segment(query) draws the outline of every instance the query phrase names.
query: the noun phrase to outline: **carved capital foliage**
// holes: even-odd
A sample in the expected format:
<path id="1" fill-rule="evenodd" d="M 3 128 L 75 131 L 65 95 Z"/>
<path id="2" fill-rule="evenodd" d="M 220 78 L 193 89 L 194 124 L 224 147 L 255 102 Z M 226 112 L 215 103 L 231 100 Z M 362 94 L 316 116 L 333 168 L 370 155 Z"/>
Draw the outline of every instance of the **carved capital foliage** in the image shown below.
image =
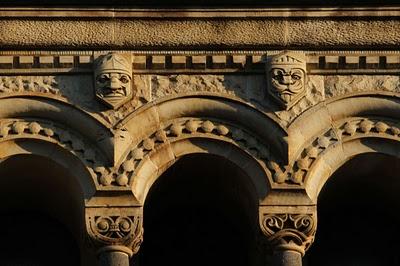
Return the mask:
<path id="1" fill-rule="evenodd" d="M 313 243 L 317 225 L 316 213 L 260 213 L 260 223 L 262 231 L 274 249 L 275 250 L 293 250 L 299 252 L 304 255 L 306 251 L 310 246 Z"/>
<path id="2" fill-rule="evenodd" d="M 113 208 L 86 208 L 86 227 L 90 242 L 94 248 L 98 249 L 109 246 L 123 246 L 131 250 L 130 255 L 136 254 L 138 251 L 143 240 L 143 225 L 142 208 L 138 207 L 124 208 Z"/>
<path id="3" fill-rule="evenodd" d="M 289 52 L 284 52 L 271 57 L 267 61 L 267 73 L 268 85 L 267 92 L 283 107 L 288 110 L 302 98 L 305 96 L 306 90 L 305 86 L 306 80 L 306 59 L 304 54 Z"/>

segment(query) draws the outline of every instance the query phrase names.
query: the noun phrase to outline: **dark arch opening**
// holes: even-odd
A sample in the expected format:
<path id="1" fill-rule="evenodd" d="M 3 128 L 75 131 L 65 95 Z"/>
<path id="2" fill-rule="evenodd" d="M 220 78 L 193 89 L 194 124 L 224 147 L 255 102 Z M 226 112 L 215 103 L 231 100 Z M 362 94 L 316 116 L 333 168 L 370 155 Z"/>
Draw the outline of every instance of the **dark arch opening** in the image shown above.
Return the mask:
<path id="1" fill-rule="evenodd" d="M 375 154 L 365 154 L 357 156 L 338 169 L 325 185 L 319 196 L 318 203 L 318 227 L 315 241 L 305 257 L 305 265 L 312 266 L 352 266 L 361 265 L 365 266 L 400 265 L 400 244 L 399 240 L 400 234 L 398 228 L 400 224 L 400 201 L 397 197 L 400 193 L 400 159 L 392 156 L 373 153 Z"/>
<path id="2" fill-rule="evenodd" d="M 155 183 L 150 190 L 145 203 L 144 212 L 144 240 L 137 258 L 139 266 L 151 266 L 210 265 L 228 265 L 232 266 L 257 265 L 256 235 L 258 227 L 258 202 L 256 190 L 244 172 L 227 160 L 213 155 L 196 154 L 183 157 L 165 172 Z"/>
<path id="3" fill-rule="evenodd" d="M 0 244 L 0 265 L 41 266 L 56 265 L 65 266 L 91 265 L 91 256 L 81 256 L 83 248 L 81 243 L 83 214 L 83 193 L 76 179 L 70 175 L 68 171 L 50 159 L 35 155 L 15 155 L 0 162 L 0 228 L 3 228 Z"/>

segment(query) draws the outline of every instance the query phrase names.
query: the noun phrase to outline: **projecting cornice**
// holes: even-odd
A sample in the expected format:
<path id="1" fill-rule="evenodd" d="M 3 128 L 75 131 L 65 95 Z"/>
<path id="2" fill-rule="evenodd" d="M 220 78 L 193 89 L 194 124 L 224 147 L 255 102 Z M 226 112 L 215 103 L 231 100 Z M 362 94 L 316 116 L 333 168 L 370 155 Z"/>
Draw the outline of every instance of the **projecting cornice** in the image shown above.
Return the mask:
<path id="1" fill-rule="evenodd" d="M 258 18 L 268 18 L 275 17 L 279 18 L 292 17 L 347 17 L 400 17 L 400 7 L 325 7 L 301 8 L 297 7 L 291 8 L 169 8 L 109 8 L 80 8 L 66 7 L 62 8 L 58 7 L 48 8 L 15 8 L 7 7 L 1 9 L 0 18 L 7 17 L 15 18 L 40 17 L 55 17 L 62 18 L 71 17 L 75 18 L 79 17 L 92 18 Z"/>
<path id="2" fill-rule="evenodd" d="M 253 49 L 257 50 L 274 49 L 281 50 L 286 49 L 309 50 L 365 49 L 370 50 L 383 49 L 396 50 L 400 41 L 400 7 L 374 8 L 302 8 L 236 9 L 141 9 L 55 8 L 1 8 L 0 17 L 0 48 L 6 50 L 69 50 L 106 50 L 111 49 L 152 50 L 228 50 Z"/>

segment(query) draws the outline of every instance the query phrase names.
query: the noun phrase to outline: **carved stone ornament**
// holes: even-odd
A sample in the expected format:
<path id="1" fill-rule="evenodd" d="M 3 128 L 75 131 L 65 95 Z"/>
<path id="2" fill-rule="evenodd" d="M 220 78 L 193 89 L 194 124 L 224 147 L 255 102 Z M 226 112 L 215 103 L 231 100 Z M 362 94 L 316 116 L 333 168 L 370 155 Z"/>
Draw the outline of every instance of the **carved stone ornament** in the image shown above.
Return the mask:
<path id="1" fill-rule="evenodd" d="M 117 108 L 132 98 L 133 93 L 132 88 L 132 62 L 131 55 L 125 54 L 109 53 L 97 59 L 94 65 L 95 94 L 97 98 L 113 109 Z"/>
<path id="2" fill-rule="evenodd" d="M 305 96 L 306 66 L 306 60 L 304 55 L 302 54 L 290 52 L 283 52 L 283 53 L 273 56 L 267 60 L 267 72 L 268 86 L 267 90 L 269 94 L 277 100 L 281 106 L 288 110 L 302 98 Z"/>
<path id="3" fill-rule="evenodd" d="M 99 249 L 110 246 L 121 246 L 129 250 L 130 255 L 136 254 L 138 251 L 143 240 L 143 230 L 142 223 L 143 219 L 142 214 L 142 208 L 130 208 L 86 208 L 86 224 L 89 237 L 93 246 Z"/>
<path id="4" fill-rule="evenodd" d="M 316 230 L 317 223 L 315 214 L 264 214 L 260 216 L 261 228 L 265 236 L 267 236 L 268 240 L 275 250 L 293 250 L 299 252 L 303 255 L 313 242 Z"/>

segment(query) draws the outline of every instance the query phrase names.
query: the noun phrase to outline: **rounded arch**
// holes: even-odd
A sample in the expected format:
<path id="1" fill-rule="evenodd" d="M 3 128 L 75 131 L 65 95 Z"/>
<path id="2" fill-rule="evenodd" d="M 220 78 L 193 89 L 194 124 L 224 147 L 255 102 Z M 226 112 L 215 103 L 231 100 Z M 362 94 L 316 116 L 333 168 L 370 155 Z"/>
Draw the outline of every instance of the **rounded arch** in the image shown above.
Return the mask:
<path id="1" fill-rule="evenodd" d="M 288 129 L 289 161 L 294 161 L 299 156 L 303 149 L 304 145 L 308 145 L 316 136 L 320 135 L 325 131 L 338 123 L 344 119 L 354 117 L 379 117 L 389 119 L 400 119 L 400 99 L 392 93 L 361 93 L 357 94 L 347 95 L 327 100 L 307 110 L 294 120 Z"/>
<path id="2" fill-rule="evenodd" d="M 217 138 L 203 137 L 199 136 L 181 139 L 161 145 L 157 150 L 149 154 L 139 165 L 131 182 L 132 189 L 135 196 L 142 202 L 144 202 L 149 191 L 156 180 L 170 167 L 180 159 L 191 154 L 209 154 L 223 158 L 239 168 L 248 176 L 255 188 L 257 198 L 261 200 L 265 198 L 270 188 L 271 177 L 270 173 L 263 162 L 254 158 L 252 155 L 239 147 L 232 142 L 222 140 Z"/>
<path id="3" fill-rule="evenodd" d="M 324 151 L 317 157 L 308 171 L 305 177 L 304 183 L 307 193 L 312 200 L 316 203 L 319 194 L 323 186 L 334 173 L 344 164 L 353 158 L 361 154 L 376 153 L 387 155 L 389 155 L 400 158 L 400 130 L 396 127 L 387 127 L 384 132 L 391 132 L 386 135 L 380 131 L 377 127 L 388 124 L 382 122 L 378 122 L 370 129 L 377 131 L 369 134 L 361 134 L 358 136 L 344 136 L 341 140 L 334 143 L 327 144 Z"/>
<path id="4" fill-rule="evenodd" d="M 398 248 L 398 238 L 399 234 L 397 228 L 400 221 L 400 215 L 395 211 L 400 207 L 400 203 L 396 200 L 400 187 L 399 171 L 400 167 L 400 157 L 386 154 L 377 151 L 364 153 L 355 155 L 335 170 L 324 185 L 318 196 L 318 229 L 315 241 L 305 256 L 305 262 L 309 265 L 371 265 L 398 265 L 400 257 L 397 252 Z M 380 226 L 375 226 L 373 221 L 379 221 Z M 375 243 L 385 243 L 385 245 L 379 245 Z"/>
<path id="5" fill-rule="evenodd" d="M 172 120 L 183 118 L 203 118 L 213 120 L 226 122 L 247 130 L 270 145 L 276 156 L 281 158 L 281 160 L 286 160 L 287 148 L 287 135 L 286 130 L 275 115 L 265 113 L 243 102 L 233 98 L 211 95 L 204 95 L 195 94 L 176 97 L 172 97 L 153 102 L 140 108 L 126 117 L 125 119 L 120 122 L 119 126 L 124 127 L 136 138 L 149 134 L 159 129 L 160 125 L 167 123 Z M 138 127 L 139 123 L 142 126 Z"/>
<path id="6" fill-rule="evenodd" d="M 81 173 L 79 163 L 66 154 L 62 154 L 53 147 L 46 147 L 46 143 L 28 142 L 23 143 L 3 142 L 0 145 L 1 156 L 0 165 L 0 212 L 2 219 L 1 224 L 5 226 L 10 218 L 15 220 L 8 228 L 10 234 L 5 234 L 3 238 L 6 244 L 2 245 L 3 250 L 8 250 L 6 245 L 19 245 L 18 253 L 11 249 L 10 254 L 4 254 L 4 262 L 12 264 L 19 263 L 33 263 L 32 259 L 38 263 L 49 264 L 51 259 L 57 259 L 66 255 L 65 261 L 61 262 L 62 265 L 71 264 L 77 265 L 85 261 L 89 261 L 90 252 L 86 248 L 84 240 L 84 208 L 85 200 L 92 192 L 88 191 L 88 187 L 82 186 L 82 178 L 77 175 Z M 53 253 L 48 256 L 43 253 L 43 245 L 53 245 L 49 250 Z M 32 238 L 29 245 L 21 245 L 21 238 Z"/>
<path id="7" fill-rule="evenodd" d="M 87 199 L 95 192 L 97 185 L 97 178 L 93 170 L 96 160 L 101 156 L 97 150 L 80 137 L 76 136 L 70 131 L 61 129 L 54 124 L 47 121 L 33 120 L 10 119 L 6 120 L 1 120 L 0 129 L 0 159 L 3 160 L 17 155 L 28 154 L 41 156 L 55 162 L 69 170 L 73 171 L 72 176 L 76 177 L 84 193 Z"/>
<path id="8" fill-rule="evenodd" d="M 82 110 L 71 104 L 51 98 L 35 97 L 7 97 L 3 98 L 0 98 L 0 119 L 27 118 L 34 118 L 51 121 L 56 123 L 61 124 L 65 127 L 77 132 L 91 142 L 96 144 L 106 158 L 111 162 L 114 160 L 114 151 L 112 138 L 113 134 L 107 124 L 103 123 L 96 119 L 90 114 Z"/>

